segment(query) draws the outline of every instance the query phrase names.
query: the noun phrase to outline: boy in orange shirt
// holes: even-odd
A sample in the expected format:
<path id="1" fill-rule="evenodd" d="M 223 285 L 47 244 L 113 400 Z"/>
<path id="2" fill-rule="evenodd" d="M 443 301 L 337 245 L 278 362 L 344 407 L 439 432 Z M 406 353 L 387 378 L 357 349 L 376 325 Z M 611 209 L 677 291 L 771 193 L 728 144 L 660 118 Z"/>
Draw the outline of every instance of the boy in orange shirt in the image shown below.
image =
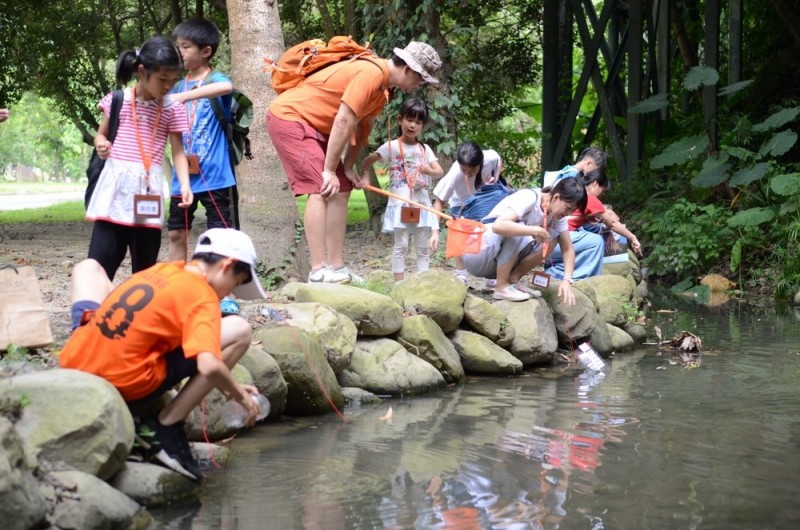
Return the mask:
<path id="1" fill-rule="evenodd" d="M 254 423 L 258 410 L 250 395 L 258 392 L 254 387 L 237 383 L 229 372 L 249 347 L 252 330 L 247 321 L 236 315 L 221 318 L 218 301 L 232 292 L 242 299 L 265 298 L 255 270 L 258 259 L 250 237 L 237 230 L 216 228 L 201 234 L 193 258 L 188 262 L 161 263 L 135 274 L 114 289 L 100 264 L 92 259 L 85 260 L 74 267 L 72 286 L 72 315 L 74 332 L 60 354 L 60 367 L 77 369 L 103 377 L 116 387 L 129 406 L 146 402 L 159 396 L 186 378 L 190 378 L 177 395 L 158 415 L 141 419 L 152 430 L 159 450 L 155 457 L 170 468 L 192 479 L 200 480 L 201 473 L 190 451 L 184 428 L 184 420 L 195 406 L 215 387 L 248 410 L 247 427 Z"/>

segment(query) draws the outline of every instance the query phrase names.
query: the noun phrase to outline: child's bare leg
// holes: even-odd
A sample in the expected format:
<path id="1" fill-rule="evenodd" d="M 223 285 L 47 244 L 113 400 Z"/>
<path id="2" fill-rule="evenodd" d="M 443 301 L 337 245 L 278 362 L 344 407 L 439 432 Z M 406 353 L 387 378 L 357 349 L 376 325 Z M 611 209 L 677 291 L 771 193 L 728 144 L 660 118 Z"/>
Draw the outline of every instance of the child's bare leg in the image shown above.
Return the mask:
<path id="1" fill-rule="evenodd" d="M 168 261 L 186 261 L 188 257 L 187 252 L 188 230 L 182 229 L 177 230 L 170 230 L 168 234 L 169 236 Z"/>
<path id="2" fill-rule="evenodd" d="M 514 284 L 518 283 L 522 278 L 537 266 L 542 263 L 542 251 L 540 250 L 526 256 L 517 263 L 513 268 L 509 276 L 509 283 Z"/>
<path id="3" fill-rule="evenodd" d="M 71 295 L 73 302 L 84 301 L 94 301 L 100 304 L 114 288 L 104 269 L 99 262 L 93 259 L 85 259 L 74 266 L 72 273 Z"/>

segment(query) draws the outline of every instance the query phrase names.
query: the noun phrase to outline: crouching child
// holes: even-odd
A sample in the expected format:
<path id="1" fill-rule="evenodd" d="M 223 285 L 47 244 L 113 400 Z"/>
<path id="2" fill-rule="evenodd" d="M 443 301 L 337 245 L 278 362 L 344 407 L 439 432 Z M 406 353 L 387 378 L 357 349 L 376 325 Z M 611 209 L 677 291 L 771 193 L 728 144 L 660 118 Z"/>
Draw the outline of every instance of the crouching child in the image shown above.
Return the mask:
<path id="1" fill-rule="evenodd" d="M 203 477 L 191 453 L 184 429 L 184 421 L 191 411 L 212 389 L 217 388 L 228 398 L 240 403 L 248 412 L 246 427 L 254 424 L 258 410 L 250 396 L 258 391 L 253 386 L 238 384 L 229 372 L 249 348 L 252 330 L 248 322 L 237 315 L 221 317 L 219 300 L 232 293 L 243 299 L 265 298 L 265 294 L 256 275 L 257 256 L 249 236 L 237 230 L 216 228 L 201 234 L 194 254 L 188 263 L 178 262 L 161 263 L 135 274 L 114 289 L 98 261 L 86 259 L 74 267 L 72 282 L 72 307 L 73 333 L 60 354 L 60 367 L 81 370 L 103 377 L 117 388 L 129 407 L 136 407 L 162 395 L 184 379 L 190 378 L 173 400 L 156 415 L 139 419 L 154 433 L 155 457 L 166 466 L 194 480 Z"/>

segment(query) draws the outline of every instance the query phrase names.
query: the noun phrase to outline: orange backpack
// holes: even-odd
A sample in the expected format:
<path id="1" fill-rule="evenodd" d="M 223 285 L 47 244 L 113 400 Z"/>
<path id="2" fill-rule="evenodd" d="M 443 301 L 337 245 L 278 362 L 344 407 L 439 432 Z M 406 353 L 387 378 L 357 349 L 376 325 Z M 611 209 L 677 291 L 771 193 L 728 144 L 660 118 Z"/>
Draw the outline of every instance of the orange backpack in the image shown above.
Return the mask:
<path id="1" fill-rule="evenodd" d="M 270 73 L 273 89 L 279 94 L 298 85 L 306 77 L 326 67 L 344 60 L 355 60 L 361 58 L 377 58 L 376 53 L 369 48 L 369 43 L 363 46 L 353 40 L 351 36 L 335 36 L 327 43 L 320 39 L 313 39 L 302 42 L 290 48 L 276 61 L 265 57 L 264 73 Z"/>

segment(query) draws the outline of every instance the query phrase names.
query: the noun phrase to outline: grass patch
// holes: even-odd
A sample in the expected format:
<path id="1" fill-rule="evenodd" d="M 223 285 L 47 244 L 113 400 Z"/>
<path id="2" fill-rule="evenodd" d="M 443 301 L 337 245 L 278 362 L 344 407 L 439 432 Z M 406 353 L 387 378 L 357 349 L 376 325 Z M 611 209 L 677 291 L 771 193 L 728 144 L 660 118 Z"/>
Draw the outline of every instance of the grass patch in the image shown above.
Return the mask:
<path id="1" fill-rule="evenodd" d="M 0 211 L 0 223 L 7 224 L 32 223 L 54 223 L 82 221 L 85 215 L 83 200 L 67 202 L 47 207 L 20 210 Z M 366 222 L 370 216 L 364 192 L 360 190 L 354 190 L 351 194 L 348 206 L 348 224 L 353 225 Z M 301 219 L 303 218 L 307 196 L 301 196 L 296 199 Z M 204 217 L 201 204 L 195 215 L 196 219 Z M 0 194 L 2 194 L 2 185 L 0 183 Z M 168 202 L 165 207 L 167 212 L 169 207 Z M 68 191 L 65 189 L 56 191 Z M 82 189 L 79 185 L 78 189 Z"/>
<path id="2" fill-rule="evenodd" d="M 44 223 L 50 223 L 54 224 L 59 223 L 84 221 L 85 215 L 85 210 L 83 200 L 60 203 L 56 205 L 46 207 L 18 210 L 4 211 L 0 212 L 0 224 Z"/>
<path id="3" fill-rule="evenodd" d="M 67 192 L 72 191 L 82 191 L 86 189 L 86 183 L 60 182 L 26 182 L 6 181 L 0 180 L 0 195 L 11 195 L 25 193 L 35 194 Z"/>

